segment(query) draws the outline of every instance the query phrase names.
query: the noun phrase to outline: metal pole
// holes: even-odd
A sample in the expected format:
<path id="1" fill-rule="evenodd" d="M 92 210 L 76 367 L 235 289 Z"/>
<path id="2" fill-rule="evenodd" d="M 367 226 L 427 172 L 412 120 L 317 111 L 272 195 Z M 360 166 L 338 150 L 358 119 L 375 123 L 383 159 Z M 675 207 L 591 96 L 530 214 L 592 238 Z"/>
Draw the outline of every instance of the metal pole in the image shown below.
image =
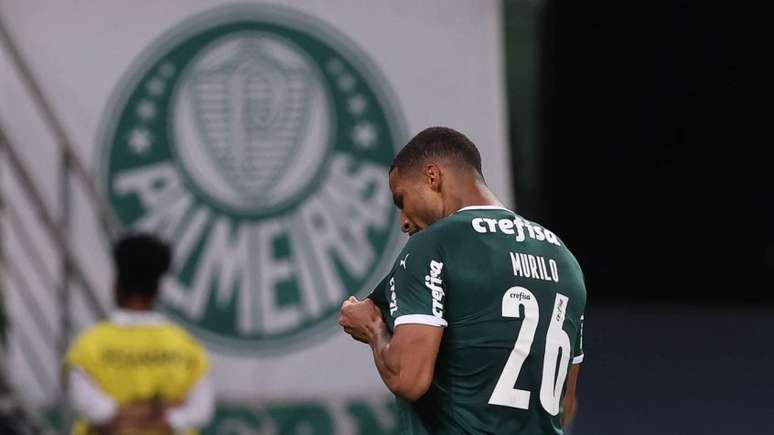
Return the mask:
<path id="1" fill-rule="evenodd" d="M 66 246 L 66 251 L 60 251 L 61 259 L 61 280 L 59 292 L 60 319 L 61 325 L 58 354 L 60 361 L 64 359 L 68 349 L 71 335 L 71 298 L 70 285 L 72 277 L 70 262 L 66 257 L 66 253 L 71 251 L 70 230 L 71 197 L 70 176 L 72 158 L 64 146 L 60 144 L 60 194 L 61 206 L 59 224 L 63 234 L 63 241 Z M 66 392 L 66 379 L 62 378 L 58 388 L 60 404 L 64 403 Z M 66 376 L 64 371 L 59 371 L 61 376 Z"/>
<path id="2" fill-rule="evenodd" d="M 13 278 L 15 288 L 19 298 L 27 309 L 28 313 L 37 327 L 44 342 L 49 349 L 55 345 L 56 339 L 56 329 L 55 322 L 49 320 L 39 303 L 33 295 L 33 290 L 31 285 L 15 262 L 7 261 L 1 273 L 7 274 L 9 278 Z"/>
<path id="3" fill-rule="evenodd" d="M 114 215 L 112 210 L 94 185 L 89 172 L 76 156 L 71 142 L 63 126 L 53 111 L 52 107 L 47 101 L 30 67 L 17 47 L 0 16 L 0 37 L 8 52 L 11 62 L 15 67 L 22 82 L 30 93 L 33 102 L 41 112 L 44 121 L 51 130 L 58 145 L 69 161 L 70 170 L 83 182 L 86 193 L 97 208 L 98 213 L 101 224 L 113 239 L 120 230 L 120 225 Z"/>
<path id="4" fill-rule="evenodd" d="M 102 306 L 92 285 L 78 263 L 74 261 L 74 256 L 64 238 L 53 217 L 49 214 L 41 195 L 24 165 L 5 135 L 2 125 L 0 125 L 0 143 L 3 143 L 7 160 L 19 179 L 21 186 L 29 197 L 34 208 L 37 212 L 48 235 L 68 263 L 74 278 L 80 283 L 88 304 L 98 319 L 104 318 L 108 315 L 106 308 Z"/>
<path id="5" fill-rule="evenodd" d="M 26 328 L 16 328 L 14 333 L 16 337 L 15 341 L 22 349 L 22 354 L 26 356 L 25 360 L 30 366 L 30 370 L 38 383 L 42 390 L 46 391 L 48 386 L 52 385 L 56 380 L 50 378 L 46 375 L 47 371 L 43 364 L 46 358 L 37 353 L 33 345 L 33 340 L 32 336 Z M 26 281 L 20 281 L 24 284 L 19 285 L 19 280 L 22 275 L 20 271 L 16 270 L 12 262 L 5 265 L 14 268 L 14 274 L 17 281 L 17 294 L 29 304 L 28 294 L 30 290 Z M 41 319 L 42 312 L 37 308 L 31 312 L 36 322 Z M 3 360 L 4 372 L 0 378 L 9 375 Z M 10 275 L 10 270 L 3 268 L 2 273 Z M 51 343 L 46 343 L 47 347 Z"/>
<path id="6" fill-rule="evenodd" d="M 5 186 L 3 182 L 3 169 L 5 152 L 5 142 L 0 139 L 0 270 L 5 271 L 4 263 L 5 259 L 4 254 L 4 247 L 3 243 L 5 239 L 3 232 L 5 220 L 5 197 L 4 199 Z M 3 272 L 0 272 L 0 345 L 3 349 L 0 353 L 0 357 L 5 358 L 5 349 L 6 340 L 7 316 L 5 310 L 5 284 L 6 280 Z M 5 361 L 0 361 L 0 371 L 5 370 Z M 0 378 L 2 377 L 2 373 L 0 373 Z"/>
<path id="7" fill-rule="evenodd" d="M 13 208 L 6 208 L 4 211 L 6 218 L 8 228 L 13 230 L 13 233 L 18 237 L 21 247 L 24 251 L 28 262 L 36 267 L 38 274 L 44 282 L 42 283 L 48 288 L 55 288 L 57 283 L 53 273 L 46 266 L 43 256 L 37 248 L 30 233 L 27 229 L 24 222 L 18 214 Z"/>

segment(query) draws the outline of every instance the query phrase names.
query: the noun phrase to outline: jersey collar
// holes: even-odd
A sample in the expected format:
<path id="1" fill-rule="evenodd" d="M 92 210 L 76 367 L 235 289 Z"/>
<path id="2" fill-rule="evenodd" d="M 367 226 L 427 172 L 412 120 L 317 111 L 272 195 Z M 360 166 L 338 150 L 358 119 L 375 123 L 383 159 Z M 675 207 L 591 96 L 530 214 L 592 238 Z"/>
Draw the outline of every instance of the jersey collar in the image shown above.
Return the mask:
<path id="1" fill-rule="evenodd" d="M 496 205 L 474 205 L 470 206 L 467 206 L 462 208 L 457 211 L 457 213 L 460 212 L 470 210 L 502 210 L 514 213 L 514 212 L 504 207 Z"/>
<path id="2" fill-rule="evenodd" d="M 167 322 L 165 317 L 159 313 L 151 311 L 137 311 L 121 309 L 115 309 L 110 316 L 110 320 L 114 323 L 121 326 L 135 326 L 158 325 L 163 324 Z"/>

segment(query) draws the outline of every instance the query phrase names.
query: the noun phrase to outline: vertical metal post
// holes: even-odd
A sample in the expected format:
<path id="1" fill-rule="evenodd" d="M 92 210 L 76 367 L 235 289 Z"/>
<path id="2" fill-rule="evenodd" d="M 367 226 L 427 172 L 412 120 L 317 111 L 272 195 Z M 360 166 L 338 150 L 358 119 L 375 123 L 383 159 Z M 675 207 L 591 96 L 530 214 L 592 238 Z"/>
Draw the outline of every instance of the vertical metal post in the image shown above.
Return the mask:
<path id="1" fill-rule="evenodd" d="M 59 251 L 61 258 L 61 282 L 59 292 L 60 319 L 61 325 L 59 348 L 57 354 L 59 361 L 63 361 L 69 346 L 72 326 L 71 309 L 71 286 L 73 271 L 71 265 L 72 258 L 68 258 L 72 246 L 70 232 L 71 216 L 71 192 L 70 174 L 72 161 L 70 152 L 66 146 L 60 143 L 60 171 L 59 176 L 60 198 L 60 211 L 59 222 L 63 237 L 65 249 Z M 58 394 L 56 407 L 61 410 L 60 421 L 68 428 L 72 422 L 71 415 L 71 408 L 68 404 L 67 398 L 68 390 L 67 378 L 68 374 L 65 370 L 58 370 L 59 376 Z"/>
<path id="2" fill-rule="evenodd" d="M 5 218 L 5 205 L 3 175 L 2 169 L 4 164 L 5 150 L 6 143 L 0 139 L 0 358 L 4 359 L 0 363 L 0 371 L 4 370 L 5 364 L 5 347 L 7 319 L 5 309 L 5 293 L 6 289 L 5 285 L 6 281 L 4 274 L 7 269 L 4 262 L 4 248 L 3 244 L 5 239 L 3 229 Z"/>
<path id="3" fill-rule="evenodd" d="M 5 304 L 6 298 L 7 267 L 5 267 L 4 242 L 5 205 L 4 200 L 5 188 L 2 175 L 5 155 L 5 141 L 0 140 L 0 398 L 9 394 L 9 389 L 7 385 L 7 373 L 8 369 L 7 365 L 6 348 L 8 336 L 7 335 L 7 326 L 8 324 Z"/>
<path id="4" fill-rule="evenodd" d="M 71 261 L 66 257 L 71 247 L 70 229 L 71 199 L 72 194 L 70 182 L 71 156 L 66 147 L 60 145 L 60 164 L 59 183 L 60 190 L 59 195 L 61 203 L 60 208 L 59 225 L 63 235 L 63 240 L 66 248 L 60 251 L 61 259 L 61 280 L 59 292 L 60 322 L 61 327 L 58 354 L 61 360 L 66 354 L 69 344 L 72 326 L 71 317 L 71 297 L 70 286 L 72 279 Z M 64 399 L 64 392 L 65 381 L 63 378 L 60 383 L 61 399 Z"/>

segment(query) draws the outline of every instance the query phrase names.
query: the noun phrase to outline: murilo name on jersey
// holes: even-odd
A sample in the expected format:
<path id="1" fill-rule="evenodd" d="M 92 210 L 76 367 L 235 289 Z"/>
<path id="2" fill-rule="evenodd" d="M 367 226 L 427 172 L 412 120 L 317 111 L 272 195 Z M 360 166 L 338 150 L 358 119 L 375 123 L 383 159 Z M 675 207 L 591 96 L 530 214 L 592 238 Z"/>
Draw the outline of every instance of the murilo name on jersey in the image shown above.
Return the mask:
<path id="1" fill-rule="evenodd" d="M 559 282 L 559 276 L 557 262 L 553 259 L 546 260 L 543 256 L 514 252 L 509 252 L 514 276 L 536 279 L 547 281 Z"/>

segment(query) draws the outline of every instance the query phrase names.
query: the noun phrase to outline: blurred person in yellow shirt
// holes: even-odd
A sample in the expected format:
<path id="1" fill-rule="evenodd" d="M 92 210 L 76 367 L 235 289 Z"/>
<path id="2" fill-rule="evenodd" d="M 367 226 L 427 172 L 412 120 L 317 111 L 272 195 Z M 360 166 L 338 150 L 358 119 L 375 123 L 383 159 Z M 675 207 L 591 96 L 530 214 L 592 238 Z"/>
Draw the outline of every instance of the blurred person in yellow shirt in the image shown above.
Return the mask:
<path id="1" fill-rule="evenodd" d="M 123 238 L 114 247 L 113 253 L 117 272 L 114 289 L 117 308 L 106 321 L 102 321 L 82 333 L 71 346 L 65 358 L 69 399 L 77 417 L 72 433 L 76 435 L 154 435 L 194 433 L 211 419 L 215 407 L 206 351 L 197 340 L 153 310 L 161 276 L 169 269 L 172 258 L 169 246 L 154 236 L 137 233 Z"/>

